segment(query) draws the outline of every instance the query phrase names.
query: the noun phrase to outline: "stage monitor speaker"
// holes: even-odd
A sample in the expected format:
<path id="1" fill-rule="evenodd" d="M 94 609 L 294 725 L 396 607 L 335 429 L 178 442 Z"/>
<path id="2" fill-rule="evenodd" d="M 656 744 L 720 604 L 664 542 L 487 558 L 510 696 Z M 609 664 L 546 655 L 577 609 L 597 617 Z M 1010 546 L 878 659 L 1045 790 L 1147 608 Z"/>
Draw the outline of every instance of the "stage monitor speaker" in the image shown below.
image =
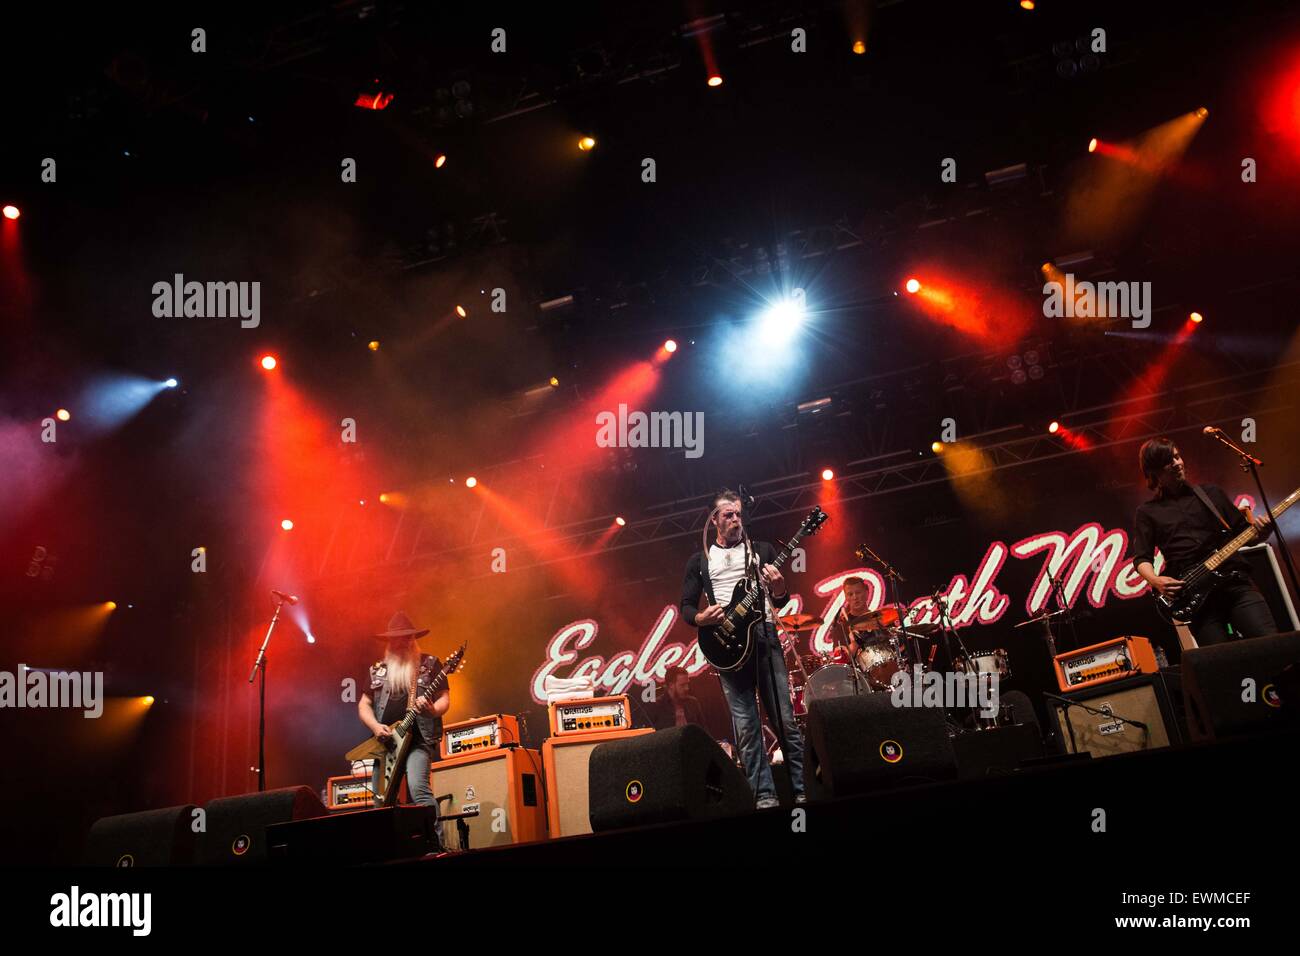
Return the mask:
<path id="1" fill-rule="evenodd" d="M 434 762 L 431 768 L 431 785 L 435 796 L 450 794 L 452 799 L 445 807 L 447 813 L 462 813 L 477 809 L 480 815 L 466 819 L 469 830 L 469 847 L 473 849 L 539 840 L 546 837 L 546 819 L 540 778 L 541 764 L 538 752 L 515 746 L 508 746 L 501 749 L 472 751 Z M 446 847 L 459 847 L 459 838 L 454 821 L 444 823 L 443 842 Z"/>
<path id="2" fill-rule="evenodd" d="M 589 806 L 589 765 L 591 752 L 601 743 L 654 733 L 650 728 L 601 732 L 548 739 L 541 745 L 547 792 L 548 829 L 551 838 L 591 833 Z"/>
<path id="3" fill-rule="evenodd" d="M 179 806 L 106 817 L 97 820 L 89 830 L 84 857 L 85 863 L 92 866 L 111 866 L 118 867 L 187 865 L 193 862 L 197 836 L 194 829 L 196 805 Z"/>
<path id="4" fill-rule="evenodd" d="M 813 702 L 809 709 L 805 739 L 804 772 L 806 791 L 810 800 L 827 799 L 905 785 L 956 779 L 957 761 L 942 707 L 895 707 L 890 693 L 872 693 Z"/>
<path id="5" fill-rule="evenodd" d="M 597 833 L 619 828 L 678 821 L 713 819 L 750 812 L 754 798 L 746 778 L 703 727 L 689 724 L 631 738 L 599 744 L 591 754 L 589 768 L 590 828 Z"/>
<path id="6" fill-rule="evenodd" d="M 215 799 L 206 804 L 206 831 L 200 836 L 198 862 L 207 865 L 264 865 L 269 859 L 268 825 L 323 816 L 328 813 L 317 793 L 305 785 Z"/>
<path id="7" fill-rule="evenodd" d="M 1277 686 L 1285 680 L 1283 673 L 1286 667 L 1300 662 L 1300 631 L 1235 641 L 1184 651 L 1182 665 L 1189 731 L 1193 740 L 1208 740 L 1296 725 L 1300 702 L 1292 702 L 1285 708 Z"/>
<path id="8" fill-rule="evenodd" d="M 1037 723 L 1025 723 L 965 732 L 952 739 L 957 760 L 959 779 L 969 779 L 1008 774 L 1017 770 L 1024 761 L 1033 760 L 1044 756 L 1044 745 Z"/>
<path id="9" fill-rule="evenodd" d="M 267 827 L 267 838 L 271 859 L 277 863 L 300 864 L 355 865 L 414 859 L 440 850 L 437 808 L 425 806 L 395 806 L 334 813 L 327 816 L 275 824 Z"/>
<path id="10" fill-rule="evenodd" d="M 1160 748 L 1182 742 L 1185 736 L 1182 722 L 1179 668 L 1170 668 L 1150 675 L 1142 675 L 1088 688 L 1060 696 L 1103 712 L 1103 716 L 1048 699 L 1048 710 L 1061 750 L 1066 753 L 1089 753 L 1096 758 Z M 1116 719 L 1112 714 L 1146 725 L 1145 729 Z"/>

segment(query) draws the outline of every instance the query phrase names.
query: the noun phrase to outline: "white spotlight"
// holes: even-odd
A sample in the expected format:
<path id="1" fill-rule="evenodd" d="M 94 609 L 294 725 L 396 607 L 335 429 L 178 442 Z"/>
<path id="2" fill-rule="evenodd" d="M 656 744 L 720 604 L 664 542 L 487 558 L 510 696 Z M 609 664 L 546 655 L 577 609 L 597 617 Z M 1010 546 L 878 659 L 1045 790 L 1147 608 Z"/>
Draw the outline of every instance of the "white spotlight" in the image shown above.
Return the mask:
<path id="1" fill-rule="evenodd" d="M 803 322 L 805 312 L 802 300 L 788 299 L 775 304 L 762 314 L 759 325 L 760 335 L 765 343 L 775 345 L 782 344 L 790 340 Z"/>
<path id="2" fill-rule="evenodd" d="M 163 384 L 168 388 L 173 388 L 177 387 L 179 383 L 177 379 L 173 377 L 166 380 Z"/>

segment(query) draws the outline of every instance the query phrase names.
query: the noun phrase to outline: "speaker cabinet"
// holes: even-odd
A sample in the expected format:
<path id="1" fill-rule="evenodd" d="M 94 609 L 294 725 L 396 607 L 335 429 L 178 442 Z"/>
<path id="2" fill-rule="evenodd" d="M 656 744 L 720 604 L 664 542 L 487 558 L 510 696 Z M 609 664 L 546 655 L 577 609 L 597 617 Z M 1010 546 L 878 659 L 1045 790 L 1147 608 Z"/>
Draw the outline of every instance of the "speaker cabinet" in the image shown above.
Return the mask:
<path id="1" fill-rule="evenodd" d="M 270 825 L 266 830 L 271 859 L 278 863 L 344 865 L 368 864 L 417 858 L 440 850 L 437 811 L 435 807 L 419 806 L 395 806 L 332 813 L 328 816 Z"/>
<path id="2" fill-rule="evenodd" d="M 255 865 L 265 863 L 270 859 L 266 828 L 273 824 L 322 816 L 328 813 L 315 791 L 305 785 L 237 796 L 214 799 L 206 805 L 206 832 L 200 837 L 198 861 L 205 865 Z"/>
<path id="3" fill-rule="evenodd" d="M 547 814 L 549 834 L 554 837 L 592 833 L 589 812 L 589 764 L 592 751 L 601 743 L 654 733 L 651 728 L 638 729 L 604 732 L 547 739 L 541 747 L 547 790 Z"/>
<path id="4" fill-rule="evenodd" d="M 1056 737 L 1065 753 L 1089 753 L 1095 758 L 1159 748 L 1182 742 L 1181 685 L 1177 668 L 1170 668 L 1152 675 L 1143 675 L 1063 695 L 1067 699 L 1103 712 L 1099 715 L 1049 699 L 1048 710 Z M 1146 729 L 1114 719 L 1116 715 L 1146 725 Z"/>
<path id="5" fill-rule="evenodd" d="M 912 784 L 951 780 L 957 777 L 957 764 L 943 709 L 936 707 L 894 707 L 890 693 L 875 693 L 812 702 L 807 721 L 804 764 L 805 789 L 810 799 L 823 799 Z"/>
<path id="6" fill-rule="evenodd" d="M 197 838 L 194 828 L 196 805 L 179 806 L 100 818 L 92 825 L 87 838 L 84 860 L 87 865 L 120 867 L 188 865 L 193 862 Z"/>
<path id="7" fill-rule="evenodd" d="M 1001 775 L 1015 771 L 1023 762 L 1044 757 L 1044 746 L 1037 723 L 1028 723 L 964 732 L 952 739 L 957 760 L 959 779 L 970 779 Z"/>
<path id="8" fill-rule="evenodd" d="M 753 807 L 753 796 L 746 778 L 707 732 L 699 726 L 689 724 L 630 738 L 602 743 L 591 753 L 589 769 L 590 828 L 597 833 L 618 828 L 688 820 L 714 819 L 749 812 Z"/>
<path id="9" fill-rule="evenodd" d="M 507 747 L 501 749 L 471 752 L 436 762 L 431 767 L 431 786 L 436 798 L 450 793 L 452 799 L 445 807 L 445 813 L 461 813 L 477 809 L 480 815 L 467 819 L 472 849 L 545 839 L 545 815 L 540 777 L 541 764 L 538 752 L 518 747 Z M 449 847 L 459 847 L 459 839 L 454 821 L 443 823 L 443 843 Z"/>
<path id="10" fill-rule="evenodd" d="M 1279 690 L 1286 667 L 1300 663 L 1300 632 L 1290 632 L 1186 650 L 1183 655 L 1182 666 L 1189 731 L 1193 740 L 1208 740 L 1296 725 L 1298 701 L 1285 708 Z M 1242 700 L 1247 687 L 1254 685 L 1253 699 Z"/>

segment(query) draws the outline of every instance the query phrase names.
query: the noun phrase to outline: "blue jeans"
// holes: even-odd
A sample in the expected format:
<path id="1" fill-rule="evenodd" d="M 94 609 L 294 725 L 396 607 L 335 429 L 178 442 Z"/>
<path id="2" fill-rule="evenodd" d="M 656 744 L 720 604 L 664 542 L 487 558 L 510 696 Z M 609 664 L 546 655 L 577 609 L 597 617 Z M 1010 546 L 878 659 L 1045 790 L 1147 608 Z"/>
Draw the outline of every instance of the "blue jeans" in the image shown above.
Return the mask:
<path id="1" fill-rule="evenodd" d="M 803 737 L 794 717 L 783 653 L 773 625 L 766 621 L 757 630 L 756 645 L 750 658 L 740 670 L 719 673 L 735 729 L 742 764 L 756 798 L 776 796 L 771 768 L 764 750 L 762 728 L 755 691 L 761 696 L 764 711 L 777 734 L 794 792 L 798 794 L 804 793 L 803 770 Z"/>
<path id="2" fill-rule="evenodd" d="M 418 743 L 413 744 L 406 757 L 405 773 L 409 797 L 412 803 L 423 806 L 435 806 L 436 802 L 430 786 L 431 753 Z M 375 794 L 381 793 L 382 761 L 377 761 L 373 773 L 372 784 Z"/>

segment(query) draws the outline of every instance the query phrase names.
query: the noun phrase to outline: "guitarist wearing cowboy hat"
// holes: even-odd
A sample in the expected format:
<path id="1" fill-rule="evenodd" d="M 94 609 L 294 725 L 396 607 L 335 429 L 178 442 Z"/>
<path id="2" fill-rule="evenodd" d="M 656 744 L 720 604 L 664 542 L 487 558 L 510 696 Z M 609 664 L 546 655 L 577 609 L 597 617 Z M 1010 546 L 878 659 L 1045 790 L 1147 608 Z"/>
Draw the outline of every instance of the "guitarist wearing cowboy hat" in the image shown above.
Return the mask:
<path id="1" fill-rule="evenodd" d="M 391 724 L 400 721 L 407 711 L 410 700 L 422 693 L 441 670 L 442 664 L 436 656 L 422 653 L 417 641 L 430 630 L 416 628 L 405 613 L 399 611 L 391 618 L 387 630 L 374 636 L 386 641 L 384 658 L 372 665 L 360 684 L 364 689 L 358 705 L 358 713 L 363 724 L 377 737 L 384 738 L 392 735 Z M 441 735 L 442 725 L 441 719 L 450 707 L 449 689 L 445 688 L 435 700 L 422 702 L 415 723 L 417 739 L 412 742 L 404 770 L 411 799 L 416 805 L 435 806 L 435 800 L 429 784 L 429 776 L 434 747 Z M 376 791 L 379 786 L 381 760 L 376 768 Z"/>

